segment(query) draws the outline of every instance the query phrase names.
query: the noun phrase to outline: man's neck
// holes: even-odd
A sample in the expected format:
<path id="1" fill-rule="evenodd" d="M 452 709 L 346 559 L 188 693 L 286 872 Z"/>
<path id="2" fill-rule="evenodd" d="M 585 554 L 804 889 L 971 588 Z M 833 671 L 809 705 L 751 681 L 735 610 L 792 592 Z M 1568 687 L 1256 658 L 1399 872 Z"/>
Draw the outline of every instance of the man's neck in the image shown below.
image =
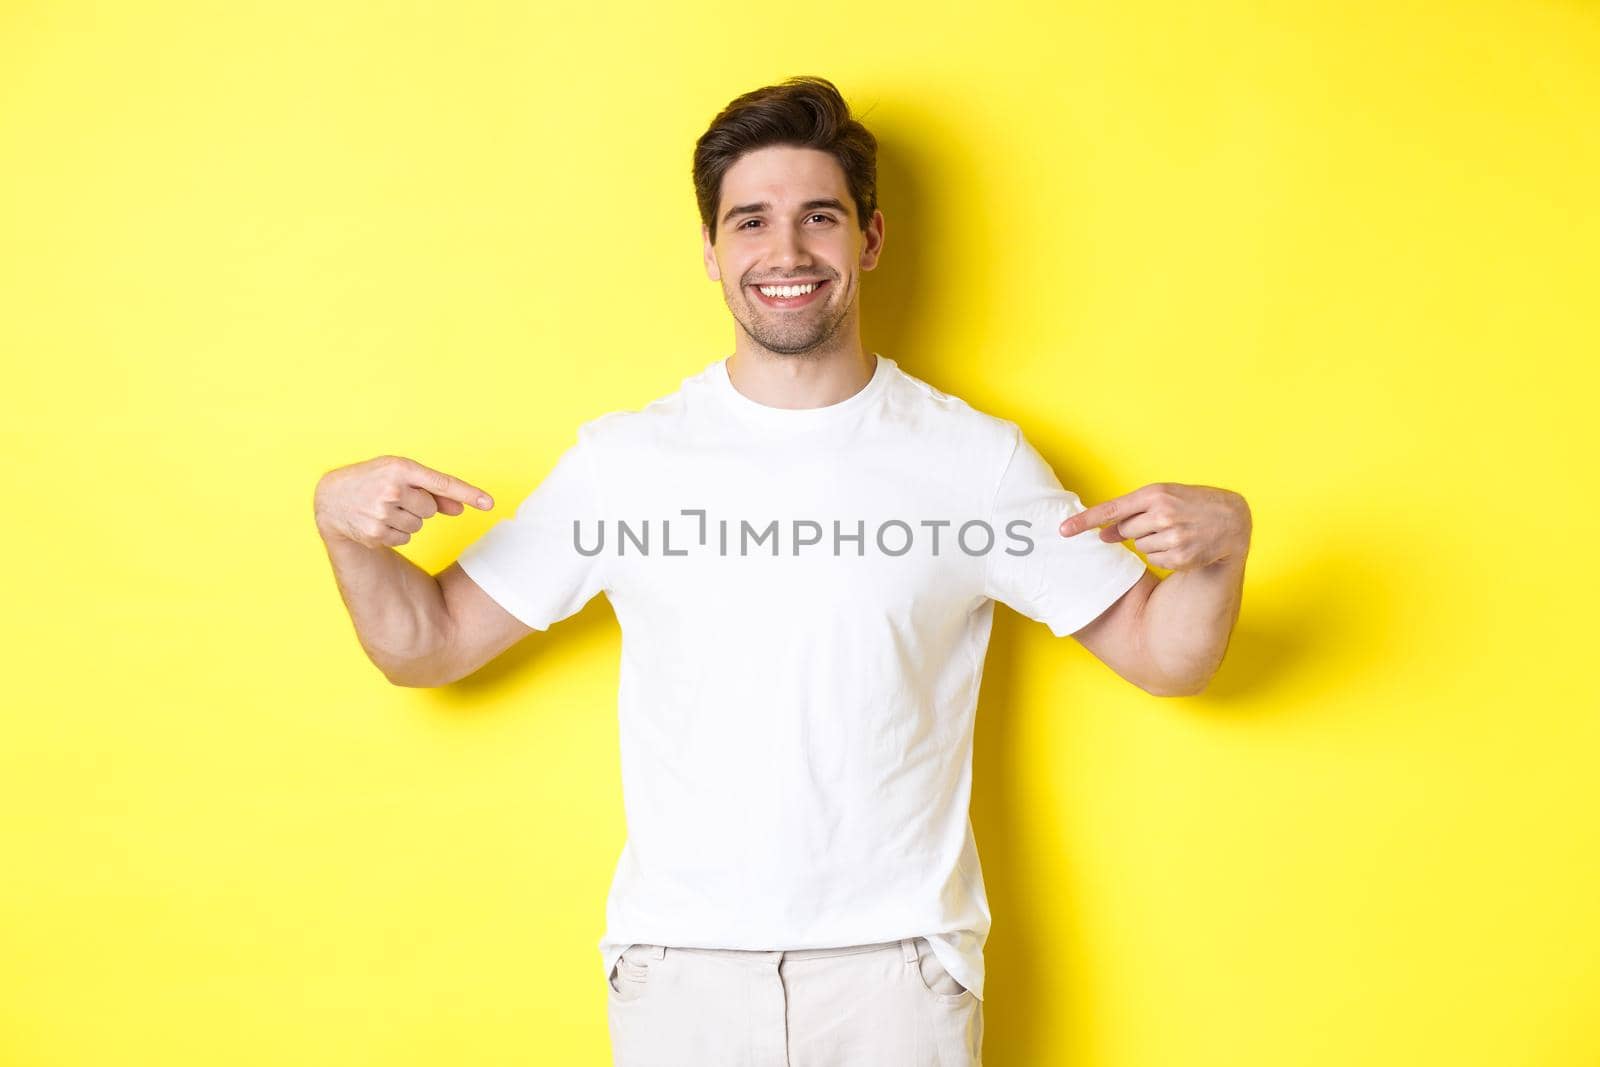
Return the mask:
<path id="1" fill-rule="evenodd" d="M 729 376 L 736 389 L 751 400 L 774 408 L 797 409 L 819 408 L 841 402 L 863 389 L 873 376 L 877 361 L 875 354 L 866 352 L 857 337 L 847 346 L 796 355 L 778 354 L 740 336 L 740 343 L 727 362 Z"/>

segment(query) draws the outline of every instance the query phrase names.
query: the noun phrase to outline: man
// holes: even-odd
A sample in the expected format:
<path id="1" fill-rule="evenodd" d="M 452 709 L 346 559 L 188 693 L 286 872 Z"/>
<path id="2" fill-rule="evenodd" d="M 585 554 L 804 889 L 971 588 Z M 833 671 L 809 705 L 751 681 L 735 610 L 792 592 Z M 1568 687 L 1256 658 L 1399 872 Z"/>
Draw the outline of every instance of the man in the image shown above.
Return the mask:
<path id="1" fill-rule="evenodd" d="M 623 628 L 618 722 L 628 833 L 611 888 L 601 949 L 614 1057 L 618 1065 L 862 1065 L 979 1063 L 982 1034 L 983 949 L 990 918 L 968 811 L 973 722 L 995 599 L 1078 640 L 1122 676 L 1156 696 L 1198 693 L 1220 664 L 1238 610 L 1251 523 L 1243 497 L 1224 489 L 1159 483 L 1085 510 L 1011 422 L 981 413 L 861 346 L 858 289 L 883 250 L 884 219 L 875 202 L 875 141 L 827 80 L 799 77 L 734 99 L 699 140 L 693 160 L 707 274 L 720 283 L 735 324 L 735 349 L 640 411 L 613 411 L 587 422 L 538 488 L 435 577 L 394 552 L 432 515 L 493 506 L 481 489 L 407 459 L 388 456 L 327 473 L 317 487 L 316 514 L 341 590 L 367 653 L 396 685 L 439 686 L 469 674 L 525 636 L 573 614 L 603 589 Z M 1160 581 L 1123 539 L 1175 574 Z"/>

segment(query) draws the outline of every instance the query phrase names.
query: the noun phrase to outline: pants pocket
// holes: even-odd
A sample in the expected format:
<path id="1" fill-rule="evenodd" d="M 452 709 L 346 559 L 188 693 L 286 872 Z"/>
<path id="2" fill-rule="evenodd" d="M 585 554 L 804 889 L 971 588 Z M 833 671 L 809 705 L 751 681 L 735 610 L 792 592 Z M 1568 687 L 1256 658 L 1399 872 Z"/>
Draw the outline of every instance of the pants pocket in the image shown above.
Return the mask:
<path id="1" fill-rule="evenodd" d="M 608 996 L 615 1002 L 630 1002 L 642 998 L 648 990 L 652 961 L 657 958 L 650 953 L 652 946 L 640 945 L 628 945 L 618 958 L 608 978 Z"/>
<path id="2" fill-rule="evenodd" d="M 918 956 L 918 974 L 922 984 L 933 996 L 946 1001 L 958 1001 L 972 996 L 971 991 L 965 987 L 947 970 L 934 953 L 927 938 L 919 937 L 915 939 Z"/>

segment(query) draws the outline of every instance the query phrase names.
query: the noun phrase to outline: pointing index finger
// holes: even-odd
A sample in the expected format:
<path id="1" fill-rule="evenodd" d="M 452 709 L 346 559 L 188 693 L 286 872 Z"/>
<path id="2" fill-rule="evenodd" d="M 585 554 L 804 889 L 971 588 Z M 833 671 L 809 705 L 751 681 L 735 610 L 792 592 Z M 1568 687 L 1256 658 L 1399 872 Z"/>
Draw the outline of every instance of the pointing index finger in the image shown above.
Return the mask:
<path id="1" fill-rule="evenodd" d="M 414 484 L 436 495 L 475 506 L 482 510 L 489 510 L 493 505 L 492 498 L 485 492 L 459 479 L 418 463 L 413 463 L 413 476 Z"/>
<path id="2" fill-rule="evenodd" d="M 1060 525 L 1061 535 L 1070 537 L 1092 528 L 1106 525 L 1123 517 L 1123 498 L 1118 498 L 1099 503 L 1071 516 Z"/>

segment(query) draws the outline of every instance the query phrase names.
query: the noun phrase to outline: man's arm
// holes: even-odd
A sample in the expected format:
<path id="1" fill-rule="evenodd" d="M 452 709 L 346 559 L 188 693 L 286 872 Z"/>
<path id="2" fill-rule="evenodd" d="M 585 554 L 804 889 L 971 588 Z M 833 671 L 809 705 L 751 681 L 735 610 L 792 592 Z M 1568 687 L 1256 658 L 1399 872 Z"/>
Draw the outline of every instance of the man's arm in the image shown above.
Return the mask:
<path id="1" fill-rule="evenodd" d="M 1076 640 L 1121 677 L 1155 696 L 1177 695 L 1168 682 L 1157 675 L 1146 651 L 1143 615 L 1149 599 L 1162 582 L 1154 572 L 1147 569 L 1140 580 L 1100 615 L 1071 635 Z"/>
<path id="2" fill-rule="evenodd" d="M 443 686 L 471 674 L 534 631 L 493 601 L 455 562 L 433 577 L 391 547 L 367 547 L 334 536 L 325 540 L 337 583 L 364 651 L 392 684 L 409 687 Z"/>
<path id="3" fill-rule="evenodd" d="M 341 597 L 352 620 L 359 641 L 367 657 L 396 685 L 426 685 L 421 679 L 431 660 L 437 657 L 448 642 L 451 625 L 439 582 L 391 547 L 364 545 L 336 534 L 324 533 L 324 542 Z"/>
<path id="4" fill-rule="evenodd" d="M 394 550 L 436 513 L 461 514 L 466 501 L 486 510 L 493 506 L 487 495 L 466 483 L 400 457 L 389 456 L 329 472 L 319 481 L 314 501 L 317 528 L 325 544 L 337 584 L 365 653 L 393 684 L 417 687 L 444 685 L 470 673 L 533 631 L 494 602 L 454 563 L 435 578 Z"/>
<path id="5" fill-rule="evenodd" d="M 1196 695 L 1203 691 L 1221 665 L 1240 610 L 1245 563 L 1243 556 L 1168 575 L 1151 595 L 1142 616 L 1142 645 L 1147 649 L 1150 667 L 1159 677 L 1170 679 L 1175 695 Z"/>
<path id="6" fill-rule="evenodd" d="M 1203 569 L 1175 572 L 1163 581 L 1150 571 L 1111 608 L 1071 636 L 1120 675 L 1155 696 L 1190 696 L 1202 692 L 1221 664 L 1240 609 L 1244 559 L 1221 561 Z"/>
<path id="7" fill-rule="evenodd" d="M 471 674 L 535 631 L 509 612 L 493 599 L 456 563 L 452 563 L 436 576 L 444 600 L 449 621 L 449 635 L 441 651 L 429 665 L 434 685 L 445 685 Z"/>
<path id="8" fill-rule="evenodd" d="M 1076 536 L 1096 526 L 1110 527 L 1099 534 L 1104 541 L 1130 538 L 1154 562 L 1175 571 L 1162 581 L 1150 571 L 1109 610 L 1072 635 L 1111 668 L 1152 694 L 1166 696 L 1195 695 L 1203 691 L 1220 666 L 1240 610 L 1244 573 L 1252 526 L 1250 512 L 1242 497 L 1229 491 L 1162 483 L 1080 512 L 1062 523 L 1063 536 Z"/>

